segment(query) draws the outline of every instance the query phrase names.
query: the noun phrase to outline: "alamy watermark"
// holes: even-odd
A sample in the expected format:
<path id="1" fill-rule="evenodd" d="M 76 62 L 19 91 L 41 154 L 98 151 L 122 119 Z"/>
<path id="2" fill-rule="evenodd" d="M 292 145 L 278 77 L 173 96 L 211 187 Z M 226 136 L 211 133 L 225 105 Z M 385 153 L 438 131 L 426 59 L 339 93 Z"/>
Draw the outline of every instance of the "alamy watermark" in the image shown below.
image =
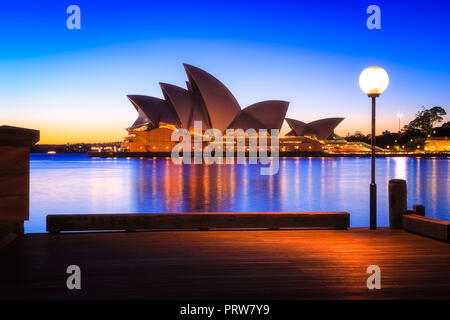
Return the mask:
<path id="1" fill-rule="evenodd" d="M 225 135 L 219 129 L 209 129 L 203 132 L 201 121 L 194 121 L 194 128 L 192 133 L 185 129 L 178 129 L 172 132 L 171 141 L 179 142 L 172 148 L 171 155 L 172 161 L 176 164 L 199 164 L 203 163 L 210 164 L 245 164 L 247 157 L 249 164 L 258 164 L 258 162 L 263 165 L 260 169 L 261 175 L 274 175 L 278 173 L 279 167 L 279 129 L 271 129 L 269 134 L 268 130 L 264 129 L 254 130 L 256 129 L 226 129 Z M 267 144 L 270 139 L 270 145 Z"/>
<path id="2" fill-rule="evenodd" d="M 368 274 L 370 274 L 366 282 L 366 285 L 369 290 L 377 289 L 381 289 L 381 270 L 379 266 L 377 265 L 371 265 L 367 267 L 366 272 Z"/>
<path id="3" fill-rule="evenodd" d="M 77 290 L 81 290 L 81 270 L 79 266 L 77 265 L 71 265 L 67 267 L 66 272 L 66 273 L 70 275 L 67 279 L 66 282 L 67 289 L 72 290 L 76 289 Z"/>
<path id="4" fill-rule="evenodd" d="M 371 30 L 376 29 L 381 29 L 381 10 L 379 6 L 375 5 L 371 5 L 367 8 L 366 12 L 367 14 L 371 14 L 367 19 L 366 24 L 367 28 Z"/>
<path id="5" fill-rule="evenodd" d="M 71 15 L 67 18 L 66 23 L 66 25 L 69 30 L 77 29 L 81 29 L 81 10 L 79 6 L 77 5 L 71 5 L 67 7 L 66 13 Z"/>

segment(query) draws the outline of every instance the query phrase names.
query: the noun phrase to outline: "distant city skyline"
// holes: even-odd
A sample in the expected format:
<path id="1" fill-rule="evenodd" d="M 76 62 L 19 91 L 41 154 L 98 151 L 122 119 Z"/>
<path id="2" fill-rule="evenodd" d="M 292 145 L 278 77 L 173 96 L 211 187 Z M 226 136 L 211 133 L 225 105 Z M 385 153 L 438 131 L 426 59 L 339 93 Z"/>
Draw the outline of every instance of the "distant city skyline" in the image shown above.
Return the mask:
<path id="1" fill-rule="evenodd" d="M 398 132 L 398 114 L 402 114 L 401 126 L 410 122 L 421 107 L 443 106 L 449 113 L 450 99 L 450 43 L 446 40 L 450 32 L 450 3 L 415 1 L 351 1 L 340 2 L 326 1 L 315 4 L 305 1 L 192 1 L 148 2 L 134 0 L 120 3 L 103 1 L 76 1 L 81 10 L 81 30 L 68 30 L 66 26 L 66 3 L 20 1 L 3 4 L 0 19 L 3 40 L 0 44 L 0 123 L 41 130 L 41 143 L 61 143 L 121 141 L 127 133 L 125 129 L 137 118 L 125 95 L 140 94 L 161 97 L 159 82 L 167 82 L 184 87 L 185 75 L 180 63 L 188 63 L 209 71 L 227 86 L 243 106 L 270 99 L 290 101 L 287 117 L 307 122 L 330 117 L 345 117 L 335 131 L 341 136 L 358 131 L 368 134 L 370 126 L 370 102 L 358 86 L 359 73 L 368 66 L 377 65 L 386 69 L 390 78 L 389 87 L 377 102 L 377 135 L 386 130 Z M 381 9 L 381 30 L 369 30 L 366 26 L 366 7 L 376 3 Z M 290 130 L 285 122 L 282 135 Z M 450 121 L 448 114 L 443 121 Z"/>

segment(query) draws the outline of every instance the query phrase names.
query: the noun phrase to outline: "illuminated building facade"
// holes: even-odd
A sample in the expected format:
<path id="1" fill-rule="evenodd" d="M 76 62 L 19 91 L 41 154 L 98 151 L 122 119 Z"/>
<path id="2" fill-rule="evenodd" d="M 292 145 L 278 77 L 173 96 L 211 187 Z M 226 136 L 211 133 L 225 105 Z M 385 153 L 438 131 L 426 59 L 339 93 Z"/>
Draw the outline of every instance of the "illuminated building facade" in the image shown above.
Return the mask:
<path id="1" fill-rule="evenodd" d="M 441 137 L 441 138 L 437 137 L 433 137 L 426 140 L 425 139 L 424 146 L 424 151 L 433 153 L 434 152 L 450 152 L 450 140 L 445 137 Z"/>
<path id="2" fill-rule="evenodd" d="M 309 123 L 305 123 L 297 120 L 286 118 L 286 121 L 291 129 L 287 136 L 306 136 L 313 137 L 317 139 L 322 141 L 332 137 L 334 130 L 345 118 L 327 118 L 314 121 Z"/>
<path id="3" fill-rule="evenodd" d="M 293 152 L 320 152 L 325 151 L 325 141 L 328 139 L 334 138 L 334 130 L 345 118 L 330 118 L 322 119 L 307 123 L 293 119 L 287 118 L 285 119 L 291 130 L 286 135 L 286 137 L 280 139 L 280 151 Z"/>
<path id="4" fill-rule="evenodd" d="M 133 152 L 170 152 L 179 141 L 171 141 L 173 131 L 179 129 L 185 129 L 194 135 L 194 122 L 200 121 L 202 126 L 202 136 L 206 130 L 214 128 L 225 134 L 227 129 L 241 129 L 245 131 L 251 129 L 258 131 L 262 129 L 270 133 L 271 128 L 280 130 L 285 119 L 292 130 L 284 137 L 279 138 L 279 152 L 323 152 L 326 139 L 334 138 L 334 129 L 341 123 L 344 118 L 328 118 L 306 123 L 285 117 L 290 102 L 275 100 L 259 102 L 242 109 L 233 95 L 220 81 L 210 74 L 194 66 L 184 64 L 188 80 L 185 88 L 165 83 L 160 83 L 161 88 L 164 99 L 140 95 L 131 95 L 127 97 L 138 113 L 138 119 L 127 129 L 128 134 L 121 146 L 121 150 Z M 202 148 L 206 147 L 210 142 L 202 142 Z M 249 140 L 247 135 L 245 150 L 247 150 Z M 267 148 L 270 148 L 270 136 L 268 136 Z M 225 144 L 223 148 L 228 150 L 230 146 Z M 235 140 L 234 150 L 238 151 Z"/>
<path id="5" fill-rule="evenodd" d="M 288 101 L 273 100 L 260 102 L 242 109 L 232 93 L 217 79 L 205 71 L 193 66 L 184 64 L 187 76 L 186 89 L 166 83 L 159 83 L 165 99 L 139 95 L 129 95 L 128 98 L 138 113 L 138 117 L 131 127 L 127 129 L 129 134 L 121 145 L 121 149 L 133 152 L 169 152 L 179 142 L 171 141 L 172 132 L 178 128 L 187 129 L 192 135 L 195 121 L 201 121 L 203 131 L 212 128 L 220 130 L 225 134 L 226 129 L 241 129 L 245 131 L 249 129 L 259 130 L 264 129 L 270 133 L 271 129 L 281 129 L 289 105 Z"/>

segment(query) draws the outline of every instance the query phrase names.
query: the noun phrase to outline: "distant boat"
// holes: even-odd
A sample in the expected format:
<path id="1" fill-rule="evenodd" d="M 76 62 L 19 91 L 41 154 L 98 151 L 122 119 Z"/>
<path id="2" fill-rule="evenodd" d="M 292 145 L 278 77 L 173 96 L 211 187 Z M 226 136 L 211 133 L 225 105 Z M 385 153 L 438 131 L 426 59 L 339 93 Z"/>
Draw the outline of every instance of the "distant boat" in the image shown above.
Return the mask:
<path id="1" fill-rule="evenodd" d="M 48 151 L 47 154 L 56 154 L 56 151 Z"/>

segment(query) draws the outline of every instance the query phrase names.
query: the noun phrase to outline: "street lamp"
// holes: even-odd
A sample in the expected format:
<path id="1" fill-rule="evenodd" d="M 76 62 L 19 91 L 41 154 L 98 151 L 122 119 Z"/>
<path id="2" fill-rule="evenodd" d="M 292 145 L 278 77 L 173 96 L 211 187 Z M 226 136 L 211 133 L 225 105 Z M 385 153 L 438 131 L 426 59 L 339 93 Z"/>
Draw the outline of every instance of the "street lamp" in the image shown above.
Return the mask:
<path id="1" fill-rule="evenodd" d="M 398 132 L 400 133 L 401 132 L 400 119 L 402 118 L 402 114 L 397 114 L 398 122 L 398 128 L 399 126 Z"/>
<path id="2" fill-rule="evenodd" d="M 376 228 L 376 194 L 375 171 L 375 112 L 376 98 L 380 96 L 386 89 L 389 82 L 389 78 L 387 72 L 383 69 L 379 67 L 369 67 L 362 71 L 359 78 L 359 83 L 360 87 L 372 100 L 372 123 L 371 146 L 371 173 L 370 196 L 370 229 L 375 230 Z"/>

